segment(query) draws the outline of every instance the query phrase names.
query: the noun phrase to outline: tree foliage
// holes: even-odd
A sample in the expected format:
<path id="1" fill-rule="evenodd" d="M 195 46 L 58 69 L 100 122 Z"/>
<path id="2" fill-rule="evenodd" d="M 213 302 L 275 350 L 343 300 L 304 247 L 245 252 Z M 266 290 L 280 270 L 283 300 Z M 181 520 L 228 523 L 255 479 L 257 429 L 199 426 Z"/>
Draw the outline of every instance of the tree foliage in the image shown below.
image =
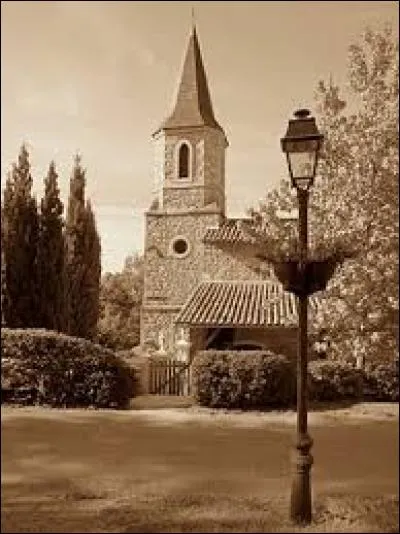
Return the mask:
<path id="1" fill-rule="evenodd" d="M 123 270 L 117 273 L 107 273 L 101 278 L 100 315 L 98 329 L 99 341 L 108 347 L 119 350 L 129 349 L 140 343 L 140 309 L 143 293 L 143 258 L 137 254 L 126 258 Z"/>
<path id="2" fill-rule="evenodd" d="M 40 304 L 38 325 L 49 330 L 63 331 L 65 315 L 64 307 L 64 283 L 65 279 L 64 266 L 63 204 L 60 199 L 60 194 L 58 186 L 58 176 L 56 170 L 55 163 L 51 161 L 48 172 L 44 182 L 45 190 L 41 202 L 38 250 L 38 286 L 40 290 Z"/>
<path id="3" fill-rule="evenodd" d="M 348 104 L 344 99 L 339 88 L 333 81 L 319 83 L 317 90 L 317 123 L 325 138 L 315 185 L 310 196 L 309 225 L 311 247 L 318 247 L 322 243 L 328 248 L 339 244 L 357 255 L 347 260 L 337 271 L 323 297 L 323 303 L 313 322 L 317 329 L 326 328 L 330 333 L 334 355 L 339 356 L 362 353 L 371 358 L 393 357 L 396 348 L 398 317 L 398 53 L 398 45 L 389 27 L 381 30 L 366 30 L 360 42 L 350 46 L 348 75 L 349 83 Z M 265 200 L 258 208 L 250 210 L 255 222 L 265 235 L 271 235 L 286 246 L 290 240 L 297 239 L 297 225 L 291 220 L 282 220 L 277 214 L 277 210 L 289 211 L 297 207 L 296 198 L 285 180 L 276 190 L 269 192 Z"/>
<path id="4" fill-rule="evenodd" d="M 85 257 L 85 268 L 82 281 L 81 306 L 83 313 L 87 339 L 93 339 L 96 337 L 99 314 L 100 283 L 101 277 L 101 248 L 100 239 L 97 230 L 95 216 L 90 201 L 86 201 L 85 213 L 84 243 Z"/>
<path id="5" fill-rule="evenodd" d="M 70 191 L 67 214 L 65 238 L 65 251 L 66 289 L 65 293 L 66 315 L 66 332 L 70 335 L 91 339 L 95 336 L 99 302 L 100 258 L 100 241 L 97 233 L 94 215 L 90 204 L 85 205 L 85 172 L 82 167 L 80 157 L 77 155 L 70 183 Z"/>
<path id="6" fill-rule="evenodd" d="M 94 214 L 91 204 L 85 201 L 85 174 L 77 155 L 70 183 L 70 193 L 66 221 L 63 217 L 63 204 L 61 200 L 55 163 L 51 162 L 44 183 L 44 193 L 38 213 L 36 200 L 32 193 L 33 180 L 31 174 L 28 150 L 23 144 L 16 164 L 8 174 L 1 209 L 1 290 L 2 324 L 12 328 L 38 327 L 65 332 L 80 337 L 95 338 L 98 318 L 101 269 L 101 247 Z"/>
<path id="7" fill-rule="evenodd" d="M 6 271 L 5 254 L 4 247 L 3 224 L 1 226 L 1 326 L 5 325 L 5 315 L 4 315 L 6 304 L 7 298 Z M 3 221 L 3 208 L 1 211 L 1 219 L 3 223 Z"/>
<path id="8" fill-rule="evenodd" d="M 32 193 L 32 177 L 27 147 L 22 145 L 17 164 L 14 163 L 8 175 L 4 192 L 2 211 L 2 231 L 4 270 L 3 282 L 7 298 L 2 299 L 4 322 L 11 327 L 22 327 L 37 326 L 37 316 L 36 312 L 38 300 L 37 273 L 38 210 L 36 200 Z"/>

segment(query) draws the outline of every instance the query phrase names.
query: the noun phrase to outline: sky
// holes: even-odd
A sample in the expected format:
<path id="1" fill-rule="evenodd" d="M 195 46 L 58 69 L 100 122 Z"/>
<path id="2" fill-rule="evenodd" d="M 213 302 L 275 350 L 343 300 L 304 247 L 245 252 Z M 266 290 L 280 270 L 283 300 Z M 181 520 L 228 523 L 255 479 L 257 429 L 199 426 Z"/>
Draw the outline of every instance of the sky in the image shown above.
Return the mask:
<path id="1" fill-rule="evenodd" d="M 66 204 L 70 177 L 75 153 L 80 152 L 87 179 L 86 193 L 93 203 L 102 244 L 103 271 L 119 271 L 129 254 L 143 251 L 144 213 L 151 204 L 153 189 L 153 149 L 151 136 L 171 110 L 191 29 L 193 10 L 216 118 L 226 132 L 230 145 L 227 151 L 226 180 L 228 216 L 243 216 L 247 207 L 256 205 L 268 190 L 288 175 L 279 142 L 294 111 L 302 106 L 314 111 L 316 83 L 331 77 L 345 88 L 349 45 L 358 40 L 366 27 L 378 28 L 388 21 L 398 34 L 398 2 L 384 1 L 234 1 L 134 1 L 130 2 L 108 1 L 55 1 L 1 1 L 1 175 L 3 185 L 7 170 L 16 159 L 22 142 L 26 142 L 30 150 L 35 192 L 41 197 L 44 177 L 51 159 L 56 161 L 62 198 Z"/>

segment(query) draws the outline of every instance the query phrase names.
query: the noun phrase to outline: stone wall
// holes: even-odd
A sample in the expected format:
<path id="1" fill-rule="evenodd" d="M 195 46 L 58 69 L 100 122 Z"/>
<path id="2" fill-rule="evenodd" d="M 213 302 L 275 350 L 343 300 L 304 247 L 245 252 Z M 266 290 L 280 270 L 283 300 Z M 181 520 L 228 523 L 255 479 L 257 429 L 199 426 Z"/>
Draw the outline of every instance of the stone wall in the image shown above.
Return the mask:
<path id="1" fill-rule="evenodd" d="M 222 211 L 220 207 L 224 204 L 224 196 L 222 190 L 217 187 L 213 186 L 196 185 L 184 183 L 185 184 L 174 184 L 173 186 L 164 188 L 163 195 L 163 208 L 167 211 L 176 210 L 183 211 L 187 211 L 188 207 L 192 210 L 195 209 L 201 209 L 214 203 L 216 209 L 220 209 Z"/>
<path id="2" fill-rule="evenodd" d="M 145 304 L 149 299 L 162 297 L 167 305 L 182 305 L 199 282 L 206 277 L 208 270 L 205 261 L 204 244 L 202 240 L 207 227 L 217 225 L 220 218 L 219 213 L 162 215 L 147 215 L 147 234 L 145 256 Z M 173 252 L 173 241 L 178 237 L 186 239 L 189 247 L 187 254 L 181 258 Z"/>
<path id="3" fill-rule="evenodd" d="M 160 199 L 160 205 L 165 209 L 202 207 L 215 202 L 223 212 L 225 208 L 225 156 L 226 140 L 224 134 L 220 131 L 209 127 L 180 129 L 179 132 L 171 130 L 159 132 L 154 139 L 154 178 L 155 186 L 158 191 L 154 194 Z M 179 147 L 183 141 L 190 146 L 190 176 L 184 180 L 178 178 L 178 167 L 177 163 Z M 190 196 L 188 189 L 191 185 L 194 188 L 202 185 L 203 189 L 193 190 Z M 185 186 L 180 197 L 173 189 Z"/>
<path id="4" fill-rule="evenodd" d="M 238 245 L 232 245 L 229 250 L 223 250 L 211 244 L 206 244 L 204 248 L 204 261 L 205 265 L 204 269 L 207 273 L 211 280 L 222 281 L 229 281 L 238 280 L 242 281 L 253 280 L 262 280 L 261 276 L 252 266 L 250 259 L 240 254 Z"/>
<path id="5" fill-rule="evenodd" d="M 154 344 L 157 347 L 159 347 L 159 336 L 161 331 L 165 337 L 165 341 L 166 349 L 169 350 L 174 347 L 175 339 L 175 334 L 174 321 L 179 309 L 165 308 L 161 306 L 156 307 L 150 306 L 143 306 L 141 310 L 141 344 L 150 343 Z"/>
<path id="6" fill-rule="evenodd" d="M 148 339 L 157 339 L 160 330 L 165 329 L 169 332 L 173 330 L 173 319 L 175 315 L 168 311 L 170 306 L 175 306 L 178 310 L 184 304 L 200 282 L 210 280 L 258 280 L 266 277 L 256 272 L 245 258 L 240 256 L 238 252 L 234 247 L 228 251 L 222 250 L 212 245 L 202 243 L 206 228 L 219 225 L 220 215 L 216 213 L 200 213 L 173 214 L 147 214 L 146 220 L 145 263 L 144 309 L 151 306 L 151 312 L 143 312 L 144 316 L 141 332 L 142 342 Z M 177 257 L 172 250 L 173 240 L 178 236 L 187 239 L 189 246 L 189 252 L 183 257 Z"/>

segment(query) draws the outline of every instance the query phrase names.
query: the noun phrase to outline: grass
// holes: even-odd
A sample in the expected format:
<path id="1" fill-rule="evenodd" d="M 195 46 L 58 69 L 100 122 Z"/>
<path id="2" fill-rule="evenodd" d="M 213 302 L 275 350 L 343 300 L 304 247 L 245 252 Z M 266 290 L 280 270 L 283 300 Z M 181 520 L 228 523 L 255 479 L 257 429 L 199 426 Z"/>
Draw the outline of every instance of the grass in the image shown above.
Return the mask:
<path id="1" fill-rule="evenodd" d="M 124 412 L 25 408 L 21 409 L 2 408 L 2 532 L 382 532 L 398 532 L 398 416 L 392 417 L 398 408 L 385 405 L 386 419 L 366 417 L 366 408 L 342 408 L 348 416 L 334 417 L 328 412 L 319 412 L 310 430 L 314 439 L 313 496 L 313 523 L 305 528 L 294 528 L 287 519 L 290 482 L 290 454 L 294 430 L 291 418 L 284 423 L 272 414 L 226 414 L 194 409 L 134 410 Z"/>

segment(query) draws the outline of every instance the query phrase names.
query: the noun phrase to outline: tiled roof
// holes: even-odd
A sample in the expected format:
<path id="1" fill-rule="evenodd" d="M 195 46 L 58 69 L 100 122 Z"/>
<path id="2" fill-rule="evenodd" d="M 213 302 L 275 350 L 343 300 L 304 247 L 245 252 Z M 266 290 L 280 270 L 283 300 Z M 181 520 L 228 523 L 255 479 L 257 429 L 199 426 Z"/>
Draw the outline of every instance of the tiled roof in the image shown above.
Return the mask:
<path id="1" fill-rule="evenodd" d="M 248 244 L 255 244 L 254 239 L 241 230 L 241 226 L 247 219 L 226 219 L 219 227 L 213 228 L 208 228 L 205 233 L 203 240 L 205 243 L 224 244 L 231 244 L 235 243 Z"/>
<path id="2" fill-rule="evenodd" d="M 186 324 L 194 326 L 213 327 L 260 327 L 297 325 L 297 308 L 295 296 L 283 290 L 281 284 L 270 281 L 243 282 L 237 281 L 228 282 L 224 281 L 201 282 L 188 300 L 178 315 L 176 322 L 180 324 Z M 310 305 L 315 307 L 318 303 L 315 297 L 310 297 Z"/>
<path id="3" fill-rule="evenodd" d="M 201 55 L 196 29 L 193 28 L 185 58 L 174 110 L 168 119 L 162 124 L 161 128 L 174 128 L 198 126 L 210 126 L 222 130 L 215 118 L 210 97 L 207 80 Z"/>

